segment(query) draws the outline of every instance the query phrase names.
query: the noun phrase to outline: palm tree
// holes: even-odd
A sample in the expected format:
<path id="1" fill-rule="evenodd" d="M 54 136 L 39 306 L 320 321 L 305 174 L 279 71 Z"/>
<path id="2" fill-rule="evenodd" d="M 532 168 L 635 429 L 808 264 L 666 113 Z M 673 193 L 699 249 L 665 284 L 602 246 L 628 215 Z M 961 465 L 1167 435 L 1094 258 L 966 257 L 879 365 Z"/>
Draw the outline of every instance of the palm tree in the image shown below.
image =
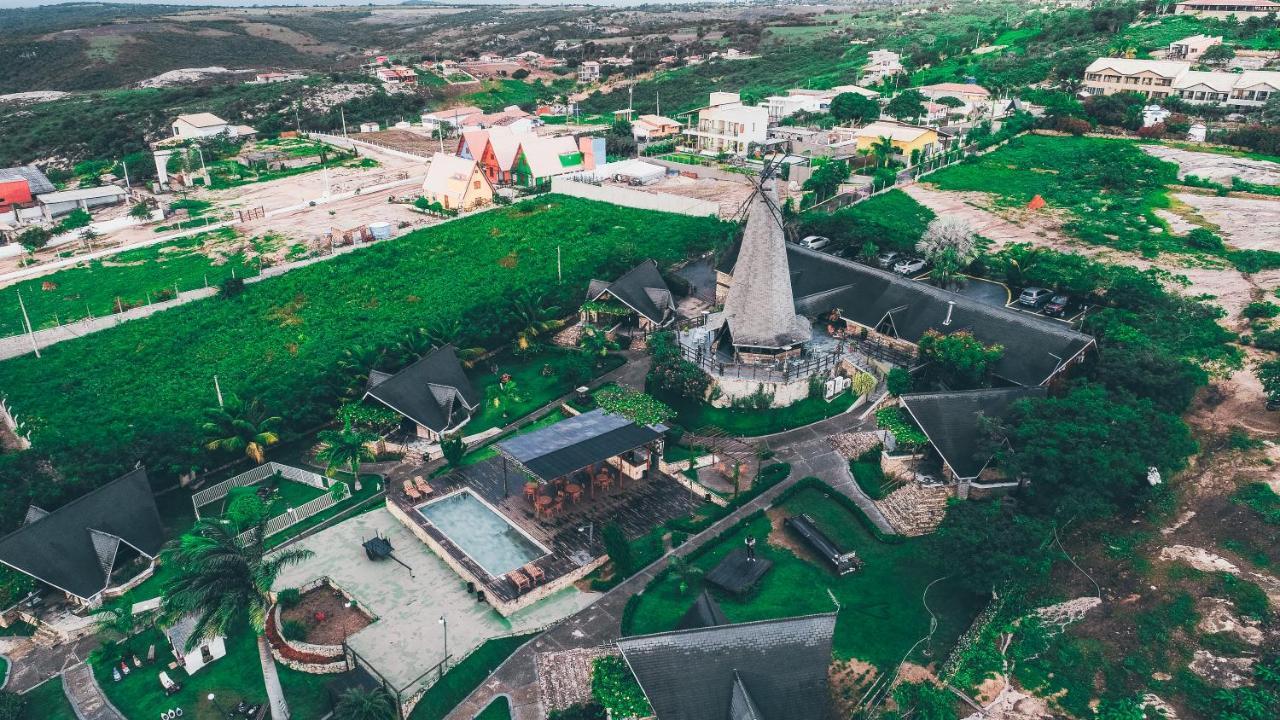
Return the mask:
<path id="1" fill-rule="evenodd" d="M 136 617 L 133 613 L 131 605 L 119 600 L 113 603 L 104 605 L 94 610 L 92 614 L 99 632 L 116 640 L 124 640 L 131 636 L 138 628 Z"/>
<path id="2" fill-rule="evenodd" d="M 396 345 L 396 352 L 402 364 L 408 364 L 420 358 L 434 348 L 454 343 L 459 360 L 469 367 L 484 353 L 484 349 L 479 347 L 460 348 L 455 346 L 464 342 L 464 337 L 461 320 L 441 320 L 430 325 L 413 329 Z"/>
<path id="3" fill-rule="evenodd" d="M 376 454 L 368 447 L 368 443 L 377 440 L 377 436 L 372 433 L 353 429 L 348 421 L 341 431 L 326 430 L 319 433 L 318 438 L 324 446 L 317 454 L 316 458 L 327 465 L 327 474 L 331 477 L 336 468 L 349 467 L 353 476 L 353 487 L 356 492 L 360 491 L 359 471 L 361 463 L 376 460 Z"/>
<path id="4" fill-rule="evenodd" d="M 343 693 L 334 709 L 334 720 L 394 720 L 396 716 L 393 698 L 381 688 L 352 688 Z"/>
<path id="5" fill-rule="evenodd" d="M 269 416 L 256 399 L 246 403 L 234 395 L 229 395 L 221 407 L 204 409 L 205 419 L 201 426 L 205 439 L 203 446 L 208 451 L 225 451 L 238 454 L 242 453 L 259 464 L 265 462 L 267 448 L 279 442 L 278 428 L 282 420 L 277 416 Z"/>
<path id="6" fill-rule="evenodd" d="M 547 305 L 544 296 L 531 291 L 527 291 L 516 296 L 509 307 L 508 312 L 513 325 L 517 328 L 516 342 L 520 349 L 526 349 L 531 341 L 540 335 L 562 328 L 565 323 L 560 319 L 561 309 L 557 306 Z"/>
<path id="7" fill-rule="evenodd" d="M 584 325 L 579 340 L 579 346 L 587 356 L 595 358 L 598 365 L 599 359 L 607 355 L 610 351 L 618 349 L 618 344 L 609 338 L 606 332 L 592 325 Z"/>
<path id="8" fill-rule="evenodd" d="M 378 367 L 384 359 L 385 351 L 378 347 L 367 345 L 358 345 L 344 350 L 337 363 L 340 374 L 340 394 L 347 398 L 356 398 L 363 394 L 368 381 L 370 371 Z"/>
<path id="9" fill-rule="evenodd" d="M 877 156 L 877 167 L 888 167 L 895 150 L 892 138 L 885 136 L 875 141 L 872 146 L 872 152 Z"/>
<path id="10" fill-rule="evenodd" d="M 195 615 L 195 626 L 185 650 L 190 651 L 203 639 L 230 634 L 237 625 L 247 622 L 256 639 L 272 720 L 287 720 L 289 712 L 265 632 L 266 623 L 271 604 L 269 593 L 280 571 L 311 556 L 310 550 L 296 549 L 278 551 L 267 557 L 264 541 L 266 536 L 265 522 L 250 529 L 248 542 L 237 541 L 237 526 L 206 517 L 196 522 L 191 531 L 170 542 L 163 551 L 164 563 L 175 573 L 164 585 L 162 607 L 164 617 L 171 618 Z"/>

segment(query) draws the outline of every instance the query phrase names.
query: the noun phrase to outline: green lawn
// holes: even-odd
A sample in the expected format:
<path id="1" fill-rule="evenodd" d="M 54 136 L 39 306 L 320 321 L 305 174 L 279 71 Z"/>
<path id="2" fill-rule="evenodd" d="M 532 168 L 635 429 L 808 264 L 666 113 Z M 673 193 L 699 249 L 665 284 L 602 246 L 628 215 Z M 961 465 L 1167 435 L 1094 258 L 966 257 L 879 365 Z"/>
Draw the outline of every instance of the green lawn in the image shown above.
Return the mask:
<path id="1" fill-rule="evenodd" d="M 246 631 L 234 633 L 226 640 L 227 654 L 189 677 L 183 669 L 165 670 L 172 658 L 162 634 L 153 627 L 130 639 L 128 647 L 144 659 L 151 643 L 156 645 L 156 662 L 134 670 L 119 682 L 112 680 L 111 665 L 121 657 L 119 652 L 91 658 L 96 679 L 111 702 L 130 720 L 156 717 L 170 708 L 182 707 L 185 718 L 196 720 L 218 720 L 219 714 L 206 697 L 213 692 L 224 709 L 234 707 L 241 699 L 253 703 L 265 702 L 262 673 L 254 638 Z M 276 664 L 293 717 L 297 720 L 318 720 L 330 710 L 323 686 L 332 677 L 298 672 Z M 184 688 L 173 696 L 166 696 L 158 680 L 158 673 L 164 670 Z"/>
<path id="2" fill-rule="evenodd" d="M 76 713 L 67 699 L 63 689 L 61 676 L 56 676 L 24 694 L 26 704 L 23 711 L 17 720 L 77 720 Z"/>
<path id="3" fill-rule="evenodd" d="M 430 687 L 409 716 L 409 720 L 440 720 L 486 679 L 488 675 L 529 639 L 531 634 L 489 640 L 448 671 L 443 678 Z"/>
<path id="4" fill-rule="evenodd" d="M 678 412 L 676 422 L 692 432 L 708 426 L 718 427 L 731 435 L 752 437 L 771 434 L 807 425 L 842 413 L 852 405 L 857 396 L 851 392 L 846 392 L 829 402 L 820 396 L 808 398 L 784 408 L 759 410 L 713 407 L 709 404 L 670 396 L 658 390 L 655 395 L 673 407 Z"/>
<path id="5" fill-rule="evenodd" d="M 202 233 L 167 243 L 125 252 L 15 284 L 0 290 L 0 335 L 11 335 L 25 331 L 17 300 L 20 292 L 33 328 L 40 329 L 89 317 L 101 317 L 117 311 L 117 298 L 124 309 L 172 297 L 176 283 L 179 291 L 186 291 L 217 284 L 234 272 L 238 278 L 257 275 L 256 264 L 248 264 L 233 230 L 223 229 L 208 233 Z"/>
<path id="6" fill-rule="evenodd" d="M 511 711 L 509 702 L 506 697 L 498 697 L 489 704 L 480 714 L 476 716 L 475 720 L 511 720 Z"/>
<path id="7" fill-rule="evenodd" d="M 858 518 L 817 488 L 802 488 L 780 506 L 786 514 L 808 513 L 825 533 L 844 550 L 856 551 L 866 564 L 861 571 L 842 577 L 798 557 L 789 550 L 760 542 L 757 552 L 775 563 L 758 588 L 744 600 L 715 596 L 732 623 L 834 611 L 830 592 L 841 605 L 832 648 L 837 659 L 859 658 L 885 671 L 901 660 L 910 647 L 929 632 L 930 617 L 920 600 L 926 586 L 941 575 L 922 554 L 920 541 L 914 540 L 893 544 L 877 541 Z M 699 586 L 680 594 L 678 578 L 665 573 L 647 587 L 629 615 L 630 623 L 623 633 L 640 634 L 672 630 L 696 597 Z M 938 627 L 927 647 L 931 660 L 942 659 L 982 606 L 984 598 L 970 596 L 944 581 L 928 591 L 929 606 L 938 616 Z M 741 547 L 748 533 L 762 540 L 770 534 L 770 519 L 757 516 L 728 533 L 693 561 L 695 566 L 708 571 L 733 550 Z M 918 650 L 916 660 L 923 660 Z"/>
<path id="8" fill-rule="evenodd" d="M 212 376 L 218 375 L 223 393 L 259 398 L 269 411 L 284 417 L 286 436 L 331 420 L 337 404 L 338 362 L 344 349 L 359 345 L 394 346 L 415 328 L 459 320 L 471 344 L 506 345 L 517 329 L 506 308 L 511 297 L 526 289 L 542 293 L 548 305 L 567 307 L 579 302 L 590 277 L 615 277 L 649 256 L 663 265 L 727 242 L 734 226 L 715 220 L 631 209 L 555 195 L 545 195 L 512 206 L 438 225 L 248 286 L 237 297 L 199 301 L 46 349 L 41 359 L 27 356 L 0 362 L 0 382 L 10 403 L 30 426 L 36 455 L 45 456 L 72 481 L 44 494 L 66 496 L 116 476 L 140 460 L 162 481 L 186 468 L 220 462 L 198 451 L 201 410 L 214 403 Z M 0 466 L 0 505 L 15 519 L 34 487 L 16 467 Z M 557 282 L 557 247 L 561 250 L 563 282 Z M 43 497 L 45 503 L 56 506 L 58 497 Z"/>
<path id="9" fill-rule="evenodd" d="M 831 238 L 835 249 L 849 248 L 859 252 L 865 243 L 871 242 L 880 250 L 913 251 L 928 225 L 935 217 L 934 213 L 900 190 L 891 190 L 849 207 L 830 213 L 819 211 L 808 211 L 799 216 L 799 235 L 817 234 Z"/>
<path id="10" fill-rule="evenodd" d="M 572 391 L 579 383 L 570 382 L 561 375 L 559 360 L 575 352 L 558 348 L 549 348 L 546 352 L 527 358 L 516 358 L 506 354 L 492 360 L 497 369 L 496 373 L 490 372 L 489 362 L 481 362 L 468 373 L 474 389 L 483 395 L 485 401 L 481 409 L 463 429 L 466 434 L 478 433 L 490 428 L 508 424 Z M 510 374 L 518 387 L 520 399 L 506 408 L 494 407 L 492 400 L 499 395 L 497 388 L 503 374 Z M 594 373 L 601 375 L 621 366 L 626 360 L 620 355 L 613 354 L 601 359 Z"/>

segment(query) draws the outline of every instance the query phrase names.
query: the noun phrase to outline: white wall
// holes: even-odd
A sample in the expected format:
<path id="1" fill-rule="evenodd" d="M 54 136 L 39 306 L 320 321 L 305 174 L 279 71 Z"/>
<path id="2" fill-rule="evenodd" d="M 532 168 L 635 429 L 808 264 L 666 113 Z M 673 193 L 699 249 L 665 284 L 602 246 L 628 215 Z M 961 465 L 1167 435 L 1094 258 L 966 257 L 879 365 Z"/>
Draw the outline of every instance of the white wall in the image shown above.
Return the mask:
<path id="1" fill-rule="evenodd" d="M 633 208 L 652 210 L 699 217 L 714 216 L 719 212 L 719 205 L 713 202 L 669 194 L 639 191 L 617 186 L 599 186 L 582 182 L 577 182 L 563 176 L 552 177 L 551 192 Z"/>
<path id="2" fill-rule="evenodd" d="M 207 665 L 204 661 L 200 646 L 199 646 L 184 657 L 183 666 L 190 676 Z M 208 647 L 212 657 L 211 662 L 216 660 L 225 656 L 226 651 L 223 637 L 218 636 L 212 640 L 205 641 L 201 646 Z"/>

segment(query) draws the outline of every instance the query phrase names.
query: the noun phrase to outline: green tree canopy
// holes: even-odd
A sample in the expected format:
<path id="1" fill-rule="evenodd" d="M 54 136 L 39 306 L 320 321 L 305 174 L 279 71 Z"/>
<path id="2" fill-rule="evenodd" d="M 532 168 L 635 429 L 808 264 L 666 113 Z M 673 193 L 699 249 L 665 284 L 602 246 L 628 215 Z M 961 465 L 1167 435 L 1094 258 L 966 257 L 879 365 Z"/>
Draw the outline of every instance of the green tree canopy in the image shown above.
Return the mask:
<path id="1" fill-rule="evenodd" d="M 600 390 L 595 397 L 597 404 L 609 413 L 621 415 L 641 425 L 655 425 L 667 422 L 676 415 L 674 409 L 646 393 L 618 386 L 612 386 Z"/>
<path id="2" fill-rule="evenodd" d="M 1015 588 L 1025 588 L 1044 576 L 1053 564 L 1046 548 L 1050 532 L 1042 521 L 1016 513 L 1012 500 L 955 502 L 948 510 L 942 523 L 928 539 L 929 555 L 936 560 L 939 568 L 948 571 L 962 587 L 977 594 L 1004 593 Z"/>
<path id="3" fill-rule="evenodd" d="M 968 331 L 961 331 L 946 335 L 929 329 L 918 343 L 919 357 L 926 364 L 921 372 L 929 379 L 951 390 L 973 389 L 987 384 L 991 368 L 1003 355 L 1003 347 L 999 345 L 985 345 Z"/>
<path id="4" fill-rule="evenodd" d="M 926 114 L 924 103 L 926 99 L 922 93 L 912 88 L 899 93 L 891 99 L 884 109 L 887 114 L 899 120 L 908 121 L 913 121 L 917 120 Z"/>
<path id="5" fill-rule="evenodd" d="M 842 123 L 849 122 L 860 124 L 871 122 L 879 118 L 880 112 L 879 104 L 874 100 L 858 93 L 852 92 L 837 94 L 831 101 L 829 112 L 836 120 Z"/>

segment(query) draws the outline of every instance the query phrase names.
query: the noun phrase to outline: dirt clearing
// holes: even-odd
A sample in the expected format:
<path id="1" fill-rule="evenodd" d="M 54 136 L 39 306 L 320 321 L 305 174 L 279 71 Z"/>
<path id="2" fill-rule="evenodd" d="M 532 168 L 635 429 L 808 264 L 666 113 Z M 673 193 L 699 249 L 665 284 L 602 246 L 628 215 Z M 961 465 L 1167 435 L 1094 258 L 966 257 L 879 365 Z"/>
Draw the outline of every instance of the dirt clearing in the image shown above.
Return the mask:
<path id="1" fill-rule="evenodd" d="M 1280 250 L 1280 199 L 1275 200 L 1229 196 L 1223 197 L 1190 193 L 1178 193 L 1173 198 L 1193 208 L 1198 215 L 1219 228 L 1222 235 L 1229 244 L 1241 249 Z"/>
<path id="2" fill-rule="evenodd" d="M 1176 163 L 1179 167 L 1179 178 L 1192 175 L 1229 185 L 1232 177 L 1238 177 L 1249 182 L 1272 185 L 1280 184 L 1280 163 L 1215 153 L 1198 152 L 1160 145 L 1141 145 L 1142 150 L 1158 158 Z"/>

